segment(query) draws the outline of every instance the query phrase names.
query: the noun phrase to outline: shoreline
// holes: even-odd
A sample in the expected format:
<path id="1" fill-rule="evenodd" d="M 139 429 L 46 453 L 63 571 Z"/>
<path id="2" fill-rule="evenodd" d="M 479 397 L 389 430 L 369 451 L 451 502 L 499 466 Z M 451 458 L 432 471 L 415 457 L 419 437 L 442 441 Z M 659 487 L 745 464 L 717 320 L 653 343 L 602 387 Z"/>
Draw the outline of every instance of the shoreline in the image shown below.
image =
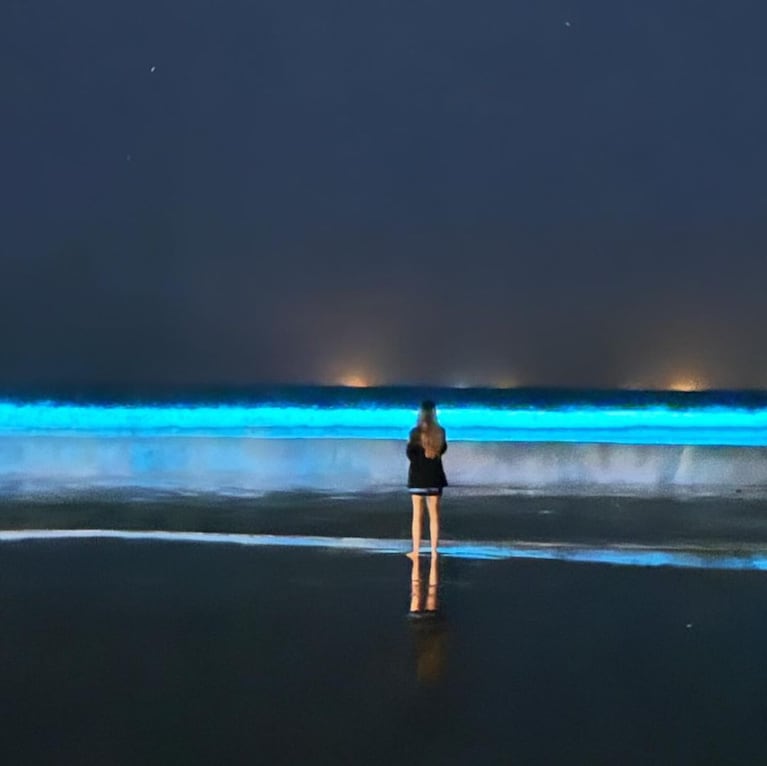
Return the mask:
<path id="1" fill-rule="evenodd" d="M 719 548 L 692 545 L 672 547 L 657 547 L 633 545 L 610 545 L 592 546 L 522 541 L 490 542 L 472 541 L 441 544 L 438 551 L 440 557 L 479 561 L 530 560 L 611 566 L 742 571 L 767 571 L 767 547 L 752 546 Z M 411 541 L 406 539 L 281 535 L 179 531 L 93 529 L 76 529 L 0 530 L 0 545 L 63 541 L 67 542 L 120 541 L 128 542 L 217 545 L 243 547 L 306 550 L 373 555 L 403 555 L 411 558 Z M 419 555 L 423 558 L 429 557 L 428 545 L 424 544 Z"/>
<path id="2" fill-rule="evenodd" d="M 601 546 L 627 545 L 677 548 L 687 546 L 706 548 L 740 549 L 767 547 L 767 516 L 764 502 L 757 498 L 650 498 L 570 495 L 458 496 L 447 492 L 442 500 L 442 543 L 518 541 L 570 545 Z M 151 496 L 129 499 L 124 496 L 94 494 L 42 500 L 0 499 L 0 530 L 69 529 L 98 529 L 298 536 L 354 537 L 384 539 L 409 539 L 411 512 L 410 498 L 400 491 L 362 495 L 334 495 L 323 493 L 277 493 L 263 497 Z"/>

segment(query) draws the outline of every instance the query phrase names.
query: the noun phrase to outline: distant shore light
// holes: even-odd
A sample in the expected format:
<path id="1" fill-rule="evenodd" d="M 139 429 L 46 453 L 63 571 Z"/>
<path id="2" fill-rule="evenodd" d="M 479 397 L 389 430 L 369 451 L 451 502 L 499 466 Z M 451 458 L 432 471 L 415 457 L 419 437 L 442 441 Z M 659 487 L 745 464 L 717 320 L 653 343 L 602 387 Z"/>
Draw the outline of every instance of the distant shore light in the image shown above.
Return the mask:
<path id="1" fill-rule="evenodd" d="M 701 391 L 707 388 L 706 384 L 700 378 L 692 377 L 681 377 L 672 380 L 668 387 L 668 390 L 684 392 Z"/>
<path id="2" fill-rule="evenodd" d="M 360 374 L 350 374 L 342 377 L 340 380 L 340 385 L 350 387 L 368 387 L 372 384 L 369 379 Z"/>

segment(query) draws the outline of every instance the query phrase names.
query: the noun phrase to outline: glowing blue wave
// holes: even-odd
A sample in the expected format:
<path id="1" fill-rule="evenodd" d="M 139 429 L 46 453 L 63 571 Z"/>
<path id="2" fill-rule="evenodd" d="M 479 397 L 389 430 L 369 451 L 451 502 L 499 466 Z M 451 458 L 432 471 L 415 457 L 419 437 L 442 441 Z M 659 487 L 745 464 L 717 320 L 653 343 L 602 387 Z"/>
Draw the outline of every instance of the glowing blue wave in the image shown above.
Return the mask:
<path id="1" fill-rule="evenodd" d="M 447 557 L 476 560 L 531 559 L 646 567 L 663 567 L 730 570 L 767 570 L 767 551 L 727 551 L 712 549 L 655 548 L 635 546 L 615 546 L 597 547 L 539 543 L 456 542 L 440 546 L 440 554 Z M 354 551 L 375 554 L 403 554 L 409 551 L 412 544 L 410 540 L 373 538 L 271 535 L 182 531 L 147 531 L 96 529 L 61 529 L 57 530 L 12 530 L 0 531 L 0 542 L 15 542 L 60 539 L 107 539 L 262 546 Z"/>
<path id="2" fill-rule="evenodd" d="M 319 439 L 402 439 L 415 421 L 415 409 L 398 407 L 236 406 L 85 405 L 44 403 L 20 403 L 0 401 L 0 434 L 50 434 L 120 436 L 184 435 L 196 436 Z M 642 408 L 616 407 L 573 407 L 560 409 L 465 407 L 441 407 L 438 413 L 451 441 L 486 442 L 546 442 L 690 445 L 767 446 L 767 410 L 715 406 L 680 409 L 658 406 Z"/>

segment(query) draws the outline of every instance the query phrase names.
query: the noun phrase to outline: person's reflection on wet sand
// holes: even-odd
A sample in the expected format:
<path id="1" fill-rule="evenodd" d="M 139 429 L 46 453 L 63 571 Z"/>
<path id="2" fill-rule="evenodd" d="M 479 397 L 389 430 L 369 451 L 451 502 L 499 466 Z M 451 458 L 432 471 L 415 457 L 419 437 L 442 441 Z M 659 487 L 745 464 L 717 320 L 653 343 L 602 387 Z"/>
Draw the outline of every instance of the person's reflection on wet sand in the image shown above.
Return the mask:
<path id="1" fill-rule="evenodd" d="M 431 554 L 428 580 L 424 583 L 421 578 L 420 558 L 412 555 L 411 596 L 409 616 L 412 627 L 416 657 L 416 672 L 419 683 L 437 683 L 444 674 L 446 655 L 446 623 L 439 604 L 439 559 L 437 554 Z"/>

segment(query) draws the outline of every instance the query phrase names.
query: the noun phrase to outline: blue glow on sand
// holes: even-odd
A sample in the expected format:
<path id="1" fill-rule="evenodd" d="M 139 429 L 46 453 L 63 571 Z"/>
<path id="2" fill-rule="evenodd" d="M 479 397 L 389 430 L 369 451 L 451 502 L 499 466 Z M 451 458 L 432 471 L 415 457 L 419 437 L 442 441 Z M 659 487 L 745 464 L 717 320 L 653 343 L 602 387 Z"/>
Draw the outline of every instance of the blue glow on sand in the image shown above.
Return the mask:
<path id="1" fill-rule="evenodd" d="M 121 436 L 179 435 L 196 436 L 277 438 L 403 439 L 415 421 L 415 409 L 400 407 L 325 407 L 292 405 L 280 406 L 257 405 L 247 406 L 90 405 L 45 403 L 21 403 L 6 401 L 0 403 L 0 434 L 51 434 Z M 583 406 L 558 409 L 459 406 L 439 408 L 439 415 L 451 441 L 496 442 L 553 442 L 692 445 L 767 446 L 767 410 L 717 406 L 682 409 L 658 406 L 640 408 Z"/>
<path id="2" fill-rule="evenodd" d="M 472 560 L 530 559 L 639 567 L 666 567 L 694 569 L 767 571 L 767 551 L 724 551 L 704 549 L 668 549 L 633 546 L 596 547 L 541 543 L 501 543 L 472 541 L 449 543 L 440 546 L 439 551 L 441 556 Z M 32 530 L 0 530 L 0 543 L 70 539 L 78 540 L 101 539 L 189 543 L 223 544 L 352 551 L 371 554 L 405 554 L 412 546 L 411 540 L 372 538 L 275 535 L 186 531 L 150 531 L 95 529 L 54 529 Z"/>

